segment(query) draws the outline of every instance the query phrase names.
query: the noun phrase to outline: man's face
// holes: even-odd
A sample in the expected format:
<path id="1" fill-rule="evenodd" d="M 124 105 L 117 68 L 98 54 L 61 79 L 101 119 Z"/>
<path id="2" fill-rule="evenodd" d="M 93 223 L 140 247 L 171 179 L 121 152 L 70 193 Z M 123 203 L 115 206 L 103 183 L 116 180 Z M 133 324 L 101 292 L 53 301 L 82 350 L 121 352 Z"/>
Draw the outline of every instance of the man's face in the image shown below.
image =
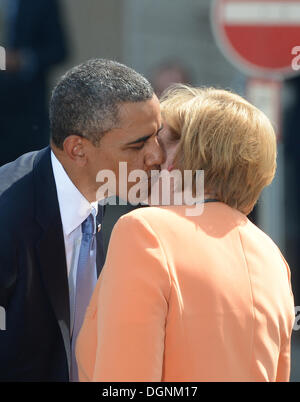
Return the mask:
<path id="1" fill-rule="evenodd" d="M 116 179 L 116 195 L 123 195 L 118 192 L 119 186 L 119 162 L 127 162 L 127 174 L 137 169 L 144 170 L 149 178 L 152 170 L 160 170 L 160 166 L 165 160 L 164 152 L 158 140 L 158 134 L 162 127 L 162 123 L 159 102 L 155 94 L 152 99 L 144 102 L 130 103 L 125 103 L 119 107 L 119 127 L 113 129 L 105 134 L 101 139 L 98 145 L 90 147 L 89 157 L 91 173 L 95 180 L 99 171 L 106 169 L 114 172 Z M 128 190 L 139 181 L 126 183 Z M 99 188 L 100 183 L 97 184 Z"/>

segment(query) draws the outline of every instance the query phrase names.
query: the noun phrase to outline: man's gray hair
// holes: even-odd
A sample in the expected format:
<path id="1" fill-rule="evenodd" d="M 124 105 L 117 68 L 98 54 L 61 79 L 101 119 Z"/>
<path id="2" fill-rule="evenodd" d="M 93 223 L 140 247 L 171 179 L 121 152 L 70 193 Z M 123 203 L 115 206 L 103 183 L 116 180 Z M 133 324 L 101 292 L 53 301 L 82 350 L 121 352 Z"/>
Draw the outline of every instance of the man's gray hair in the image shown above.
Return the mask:
<path id="1" fill-rule="evenodd" d="M 51 139 L 56 146 L 62 149 L 64 140 L 71 134 L 79 135 L 88 139 L 97 145 L 102 135 L 108 131 L 118 126 L 119 122 L 119 107 L 122 103 L 129 102 L 137 102 L 146 101 L 152 98 L 154 93 L 151 84 L 141 75 L 132 69 L 124 65 L 114 61 L 102 59 L 92 59 L 73 68 L 64 75 L 53 90 L 50 102 L 50 117 Z"/>

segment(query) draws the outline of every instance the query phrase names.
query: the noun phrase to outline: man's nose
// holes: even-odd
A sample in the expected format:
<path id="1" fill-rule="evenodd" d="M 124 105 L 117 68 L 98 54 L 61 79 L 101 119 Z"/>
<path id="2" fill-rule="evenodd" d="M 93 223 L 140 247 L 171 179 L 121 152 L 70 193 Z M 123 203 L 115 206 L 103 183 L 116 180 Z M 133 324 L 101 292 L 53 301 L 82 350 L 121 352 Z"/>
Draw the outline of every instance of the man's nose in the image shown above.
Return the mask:
<path id="1" fill-rule="evenodd" d="M 166 159 L 166 153 L 160 141 L 159 141 L 157 136 L 155 136 L 149 149 L 145 157 L 145 163 L 148 169 L 164 163 Z"/>

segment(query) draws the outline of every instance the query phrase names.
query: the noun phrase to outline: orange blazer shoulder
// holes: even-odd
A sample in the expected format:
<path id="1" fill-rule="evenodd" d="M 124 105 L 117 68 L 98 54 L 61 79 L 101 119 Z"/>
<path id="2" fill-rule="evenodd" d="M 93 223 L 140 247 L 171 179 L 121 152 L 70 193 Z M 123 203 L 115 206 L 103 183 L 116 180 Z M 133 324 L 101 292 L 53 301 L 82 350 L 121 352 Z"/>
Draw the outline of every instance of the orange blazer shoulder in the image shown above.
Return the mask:
<path id="1" fill-rule="evenodd" d="M 248 220 L 244 215 L 222 203 L 207 203 L 201 216 L 186 216 L 186 206 L 141 208 L 123 216 L 115 226 L 111 238 L 106 262 L 90 303 L 77 344 L 77 357 L 81 381 L 288 381 L 290 370 L 290 340 L 294 317 L 293 297 L 290 282 L 290 271 L 278 248 L 271 239 Z"/>

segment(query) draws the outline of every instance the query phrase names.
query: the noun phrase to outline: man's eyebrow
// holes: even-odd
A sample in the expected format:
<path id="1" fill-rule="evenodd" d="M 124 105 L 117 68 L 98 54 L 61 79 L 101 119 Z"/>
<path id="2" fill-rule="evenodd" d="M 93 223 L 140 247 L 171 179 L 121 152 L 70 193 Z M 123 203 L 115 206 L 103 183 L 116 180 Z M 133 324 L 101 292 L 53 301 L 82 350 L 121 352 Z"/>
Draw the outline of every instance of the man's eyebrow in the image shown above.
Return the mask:
<path id="1" fill-rule="evenodd" d="M 149 134 L 151 135 L 147 135 L 139 138 L 133 141 L 126 144 L 127 145 L 131 145 L 136 144 L 138 143 L 147 141 L 153 134 Z M 156 134 L 157 134 L 163 129 L 163 125 L 161 125 L 161 127 L 157 130 Z"/>

